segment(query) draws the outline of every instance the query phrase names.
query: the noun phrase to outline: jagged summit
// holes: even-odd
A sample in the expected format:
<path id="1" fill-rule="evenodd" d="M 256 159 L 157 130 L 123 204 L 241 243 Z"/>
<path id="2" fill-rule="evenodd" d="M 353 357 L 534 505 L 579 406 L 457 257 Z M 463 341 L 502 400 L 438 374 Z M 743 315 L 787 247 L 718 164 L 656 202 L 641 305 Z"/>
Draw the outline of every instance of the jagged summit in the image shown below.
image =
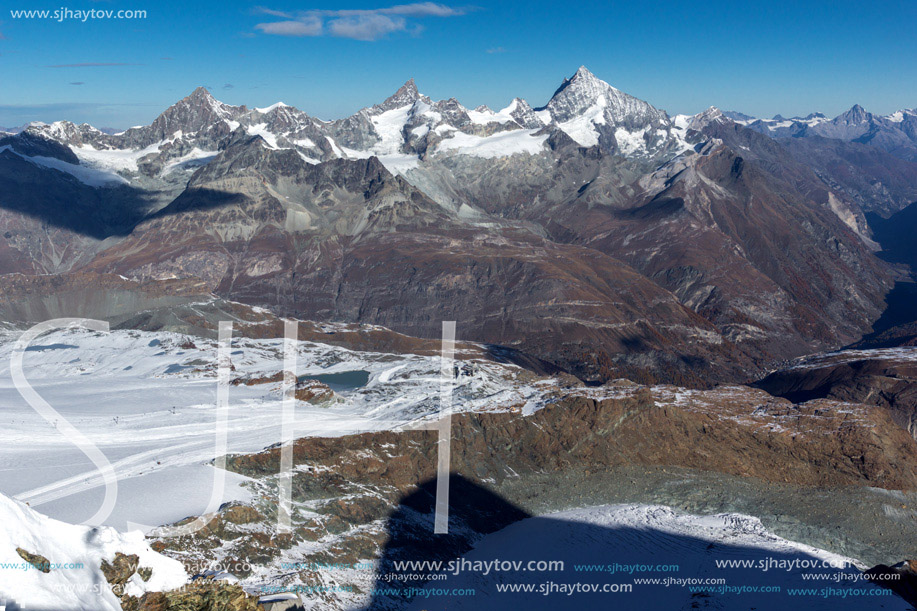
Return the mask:
<path id="1" fill-rule="evenodd" d="M 700 131 L 705 127 L 714 122 L 727 120 L 728 119 L 720 109 L 714 106 L 710 106 L 705 110 L 692 117 L 689 122 L 688 126 L 692 129 Z"/>
<path id="2" fill-rule="evenodd" d="M 536 110 L 540 119 L 547 124 L 552 122 L 582 146 L 588 147 L 598 145 L 626 154 L 655 150 L 665 146 L 665 141 L 669 140 L 667 134 L 671 126 L 668 115 L 644 101 L 620 91 L 591 73 L 585 66 L 581 66 L 573 76 L 565 80 L 546 105 Z"/>
<path id="3" fill-rule="evenodd" d="M 562 83 L 554 93 L 555 96 L 567 87 L 575 82 L 581 85 L 603 84 L 610 87 L 609 85 L 594 75 L 585 65 L 581 65 L 574 74 L 573 76 L 564 79 Z"/>
<path id="4" fill-rule="evenodd" d="M 211 93 L 206 87 L 202 86 L 197 86 L 192 92 L 186 99 L 214 99 Z"/>
<path id="5" fill-rule="evenodd" d="M 571 78 L 565 80 L 546 105 L 538 110 L 547 110 L 558 123 L 569 121 L 588 111 L 597 114 L 603 114 L 605 119 L 615 123 L 644 123 L 648 121 L 667 121 L 667 115 L 646 102 L 620 91 L 606 82 L 598 78 L 582 65 Z"/>
<path id="6" fill-rule="evenodd" d="M 850 123 L 859 123 L 867 121 L 871 118 L 871 114 L 858 104 L 854 104 L 850 109 L 838 117 L 837 119 Z"/>
<path id="7" fill-rule="evenodd" d="M 572 97 L 582 100 L 596 100 L 609 91 L 618 91 L 607 83 L 598 78 L 584 66 L 581 66 L 572 77 L 564 78 L 563 82 L 554 93 L 551 99 L 546 106 L 541 108 L 549 108 L 554 101 Z"/>
<path id="8" fill-rule="evenodd" d="M 419 99 L 420 95 L 414 79 L 410 78 L 392 95 L 383 102 L 377 106 L 380 110 L 386 111 L 410 105 Z"/>

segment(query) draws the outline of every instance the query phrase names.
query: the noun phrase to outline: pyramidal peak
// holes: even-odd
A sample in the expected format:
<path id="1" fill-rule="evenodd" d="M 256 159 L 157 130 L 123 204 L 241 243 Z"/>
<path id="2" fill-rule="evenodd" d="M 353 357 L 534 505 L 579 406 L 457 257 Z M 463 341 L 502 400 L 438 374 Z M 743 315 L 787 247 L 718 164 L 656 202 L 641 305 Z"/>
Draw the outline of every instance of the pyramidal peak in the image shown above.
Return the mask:
<path id="1" fill-rule="evenodd" d="M 205 86 L 199 86 L 193 90 L 194 91 L 183 99 L 194 102 L 214 102 L 219 103 Z"/>
<path id="2" fill-rule="evenodd" d="M 582 121 L 609 128 L 614 125 L 626 124 L 629 128 L 639 128 L 653 124 L 668 124 L 668 118 L 666 114 L 644 101 L 622 92 L 596 76 L 582 65 L 571 78 L 567 78 L 544 107 L 536 109 L 537 112 L 547 111 L 556 123 L 563 124 L 573 121 Z M 596 143 L 597 139 L 592 137 L 578 138 L 574 136 L 575 140 L 586 147 Z"/>
<path id="3" fill-rule="evenodd" d="M 871 116 L 869 112 L 859 104 L 854 104 L 850 109 L 837 118 L 848 123 L 854 122 L 858 123 L 867 121 Z"/>
<path id="4" fill-rule="evenodd" d="M 594 75 L 585 65 L 581 65 L 578 69 L 574 75 L 570 80 L 593 81 L 591 80 L 598 81 L 609 86 L 609 85 Z"/>
<path id="5" fill-rule="evenodd" d="M 549 107 L 553 101 L 566 93 L 567 96 L 574 95 L 578 97 L 587 97 L 591 99 L 596 99 L 600 97 L 605 93 L 609 91 L 617 91 L 612 86 L 598 78 L 583 65 L 576 72 L 571 78 L 564 78 L 562 83 L 554 93 L 551 99 L 546 107 Z"/>
<path id="6" fill-rule="evenodd" d="M 413 78 L 409 78 L 397 91 L 377 107 L 383 111 L 387 111 L 406 106 L 412 104 L 417 101 L 420 97 L 419 91 Z"/>
<path id="7" fill-rule="evenodd" d="M 177 109 L 189 106 L 201 107 L 200 106 L 211 108 L 216 112 L 221 113 L 223 109 L 235 108 L 216 99 L 208 89 L 202 85 L 193 90 L 191 94 L 180 100 L 171 106 L 170 109 Z"/>

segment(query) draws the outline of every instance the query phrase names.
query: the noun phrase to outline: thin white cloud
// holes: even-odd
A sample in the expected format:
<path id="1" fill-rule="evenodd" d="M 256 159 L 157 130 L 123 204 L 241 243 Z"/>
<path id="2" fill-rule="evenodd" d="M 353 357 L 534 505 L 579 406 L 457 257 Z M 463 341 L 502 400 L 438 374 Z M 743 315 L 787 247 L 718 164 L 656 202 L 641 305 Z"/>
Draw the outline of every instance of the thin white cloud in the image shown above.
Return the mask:
<path id="1" fill-rule="evenodd" d="M 323 33 L 323 24 L 320 18 L 312 18 L 314 19 L 292 20 L 257 24 L 255 27 L 264 33 L 283 36 L 304 37 L 321 36 Z"/>
<path id="2" fill-rule="evenodd" d="M 392 17 L 380 14 L 369 14 L 340 17 L 329 21 L 329 32 L 334 36 L 365 41 L 371 41 L 379 39 L 391 33 L 406 30 L 406 20 L 401 17 Z"/>
<path id="3" fill-rule="evenodd" d="M 255 9 L 259 13 L 285 19 L 281 21 L 257 24 L 255 28 L 266 34 L 302 37 L 311 37 L 327 35 L 364 41 L 374 41 L 396 32 L 406 32 L 417 36 L 423 29 L 422 25 L 410 23 L 407 18 L 448 17 L 464 15 L 472 9 L 464 7 L 453 7 L 432 2 L 421 2 L 374 9 L 315 10 L 293 13 L 262 7 Z"/>
<path id="4" fill-rule="evenodd" d="M 468 8 L 457 8 L 431 2 L 423 2 L 378 9 L 359 9 L 324 11 L 315 11 L 330 16 L 346 16 L 375 14 L 420 17 L 431 16 L 440 17 L 459 16 L 468 12 Z"/>
<path id="5" fill-rule="evenodd" d="M 286 19 L 293 19 L 294 15 L 288 12 L 276 10 L 265 7 L 256 7 L 255 11 L 259 13 L 265 14 Z"/>

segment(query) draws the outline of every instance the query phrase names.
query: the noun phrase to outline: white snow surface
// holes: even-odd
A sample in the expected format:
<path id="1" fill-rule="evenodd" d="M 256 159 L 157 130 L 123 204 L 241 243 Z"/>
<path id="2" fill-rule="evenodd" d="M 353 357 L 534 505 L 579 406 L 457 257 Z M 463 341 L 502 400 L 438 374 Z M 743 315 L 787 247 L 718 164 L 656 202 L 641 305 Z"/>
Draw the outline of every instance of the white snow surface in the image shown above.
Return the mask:
<path id="1" fill-rule="evenodd" d="M 403 142 L 402 131 L 410 116 L 413 105 L 408 105 L 399 108 L 387 111 L 375 116 L 371 117 L 371 121 L 380 139 L 371 149 L 372 153 L 378 155 L 390 155 L 400 153 Z"/>
<path id="2" fill-rule="evenodd" d="M 121 611 L 120 603 L 110 589 L 100 568 L 102 560 L 112 561 L 117 552 L 138 556 L 140 567 L 152 569 L 152 575 L 146 583 L 136 573 L 127 583 L 125 593 L 140 597 L 145 591 L 160 591 L 178 588 L 187 582 L 188 576 L 181 563 L 153 551 L 147 544 L 139 531 L 121 533 L 110 527 L 93 528 L 65 523 L 40 514 L 24 504 L 0 494 L 0 601 L 13 602 L 26 610 L 69 611 L 85 610 L 100 611 Z M 17 554 L 17 548 L 45 557 L 50 564 L 50 571 L 46 573 L 31 567 Z"/>
<path id="3" fill-rule="evenodd" d="M 597 145 L 599 135 L 595 128 L 595 125 L 604 125 L 606 122 L 604 114 L 607 101 L 604 97 L 599 97 L 592 106 L 571 120 L 557 124 L 557 127 L 566 133 L 575 141 L 582 146 L 589 147 Z"/>
<path id="4" fill-rule="evenodd" d="M 498 112 L 495 112 L 487 107 L 483 107 L 479 110 L 466 110 L 466 112 L 473 123 L 483 125 L 491 123 L 514 123 L 515 121 L 511 114 L 516 108 L 517 102 L 514 100 L 510 105 Z"/>
<path id="5" fill-rule="evenodd" d="M 142 149 L 96 149 L 89 144 L 81 147 L 71 146 L 71 149 L 83 165 L 103 171 L 114 173 L 123 172 L 138 172 L 137 162 L 146 155 L 158 152 L 162 143 L 157 143 Z"/>
<path id="6" fill-rule="evenodd" d="M 437 149 L 437 153 L 448 152 L 478 157 L 489 158 L 504 157 L 523 153 L 533 155 L 543 152 L 548 135 L 535 136 L 537 129 L 521 130 L 501 132 L 485 137 L 470 135 L 459 132 L 455 132 L 453 137 L 442 140 Z"/>
<path id="7" fill-rule="evenodd" d="M 259 124 L 248 126 L 246 128 L 246 134 L 254 136 L 260 136 L 267 144 L 270 148 L 275 149 L 279 148 L 275 134 L 268 130 L 266 123 L 259 123 Z"/>
<path id="8" fill-rule="evenodd" d="M 205 512 L 216 477 L 227 478 L 222 502 L 250 499 L 245 477 L 213 468 L 210 463 L 216 456 L 216 342 L 177 334 L 124 331 L 100 334 L 83 329 L 65 329 L 40 337 L 24 356 L 24 373 L 35 390 L 105 454 L 118 476 L 117 504 L 106 524 L 120 528 L 163 525 Z M 439 413 L 439 357 L 361 352 L 310 342 L 300 342 L 298 376 L 361 371 L 369 372 L 365 386 L 334 388 L 338 400 L 328 407 L 297 402 L 294 437 L 331 436 L 401 427 Z M 0 490 L 56 518 L 79 524 L 95 513 L 103 499 L 104 483 L 95 466 L 58 430 L 56 422 L 46 422 L 22 399 L 12 382 L 9 365 L 16 334 L 6 331 L 0 334 L 0 455 Z M 522 405 L 530 412 L 544 405 L 547 381 L 516 381 L 525 372 L 513 366 L 475 360 L 474 373 L 461 377 L 454 391 L 456 410 L 503 410 Z M 281 384 L 230 387 L 227 453 L 253 453 L 281 441 Z M 254 340 L 238 338 L 233 342 L 233 376 L 269 376 L 283 370 L 282 339 Z"/>
<path id="9" fill-rule="evenodd" d="M 265 108 L 255 108 L 254 110 L 262 114 L 266 114 L 278 108 L 284 107 L 288 107 L 290 106 L 282 102 L 277 102 Z"/>

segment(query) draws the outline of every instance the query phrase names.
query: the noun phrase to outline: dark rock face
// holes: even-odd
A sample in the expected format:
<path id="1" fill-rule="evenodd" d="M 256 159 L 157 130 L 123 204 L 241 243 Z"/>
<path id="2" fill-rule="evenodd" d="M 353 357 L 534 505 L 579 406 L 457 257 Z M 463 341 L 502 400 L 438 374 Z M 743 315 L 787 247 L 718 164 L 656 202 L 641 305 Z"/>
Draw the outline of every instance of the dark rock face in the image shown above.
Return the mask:
<path id="1" fill-rule="evenodd" d="M 901 461 L 910 464 L 917 460 L 917 441 L 896 425 L 884 411 L 858 406 L 852 416 L 843 403 L 824 401 L 794 404 L 745 387 L 727 387 L 710 391 L 698 391 L 684 404 L 675 397 L 675 389 L 648 389 L 635 386 L 626 390 L 624 399 L 599 400 L 573 396 L 527 417 L 512 413 L 462 414 L 453 418 L 452 471 L 478 481 L 493 479 L 497 485 L 516 474 L 563 470 L 570 466 L 599 470 L 627 464 L 659 465 L 674 464 L 775 481 L 820 486 L 873 485 L 889 489 L 917 490 L 917 474 L 893 466 Z M 332 485 L 341 478 L 352 482 L 382 485 L 404 491 L 435 475 L 436 436 L 426 432 L 385 432 L 329 439 L 309 438 L 296 441 L 293 460 L 334 467 L 330 470 L 301 475 L 305 489 Z M 279 466 L 279 450 L 271 449 L 259 454 L 231 457 L 229 469 L 248 475 L 275 473 Z M 374 456 L 361 450 L 385 446 Z"/>
<path id="2" fill-rule="evenodd" d="M 107 581 L 116 595 L 120 597 L 123 593 L 124 588 L 128 581 L 135 573 L 140 574 L 141 568 L 139 564 L 139 557 L 136 555 L 126 555 L 118 551 L 111 562 L 103 559 L 101 566 L 101 570 Z M 150 569 L 145 569 L 144 574 L 146 577 L 145 581 L 150 578 Z"/>
<path id="3" fill-rule="evenodd" d="M 773 395 L 781 396 L 793 401 L 805 401 L 822 398 L 873 405 L 887 410 L 896 423 L 913 435 L 917 436 L 917 361 L 912 348 L 841 352 L 836 354 L 808 359 L 792 367 L 772 373 L 755 385 Z"/>
<path id="4" fill-rule="evenodd" d="M 18 154 L 30 157 L 36 156 L 53 158 L 73 164 L 78 164 L 79 160 L 70 148 L 56 141 L 30 133 L 24 133 L 15 137 L 11 136 L 0 137 L 0 148 L 9 147 Z"/>
<path id="5" fill-rule="evenodd" d="M 449 171 L 461 179 L 464 197 L 492 213 L 539 223 L 555 241 L 578 243 L 620 259 L 677 296 L 680 301 L 717 325 L 720 334 L 763 361 L 800 350 L 800 346 L 833 345 L 856 339 L 881 310 L 881 298 L 891 285 L 887 273 L 864 244 L 858 219 L 852 212 L 845 223 L 839 216 L 840 205 L 811 170 L 793 160 L 776 142 L 729 122 L 709 121 L 703 131 L 724 144 L 704 146 L 698 154 L 681 156 L 645 176 L 631 163 L 561 147 L 559 154 L 563 165 L 543 173 L 521 190 L 507 184 L 507 166 L 449 165 Z"/>
<path id="6" fill-rule="evenodd" d="M 30 276 L 19 274 L 0 275 L 0 320 L 17 324 L 41 322 L 55 318 L 77 316 L 110 320 L 115 325 L 119 319 L 127 317 L 133 318 L 139 312 L 155 308 L 169 309 L 195 301 L 199 302 L 208 298 L 208 294 L 200 282 L 184 280 L 142 284 L 116 276 L 88 273 Z"/>
<path id="7" fill-rule="evenodd" d="M 912 560 L 906 560 L 893 566 L 881 564 L 865 571 L 866 576 L 872 583 L 891 590 L 910 603 L 917 605 L 917 563 Z"/>

